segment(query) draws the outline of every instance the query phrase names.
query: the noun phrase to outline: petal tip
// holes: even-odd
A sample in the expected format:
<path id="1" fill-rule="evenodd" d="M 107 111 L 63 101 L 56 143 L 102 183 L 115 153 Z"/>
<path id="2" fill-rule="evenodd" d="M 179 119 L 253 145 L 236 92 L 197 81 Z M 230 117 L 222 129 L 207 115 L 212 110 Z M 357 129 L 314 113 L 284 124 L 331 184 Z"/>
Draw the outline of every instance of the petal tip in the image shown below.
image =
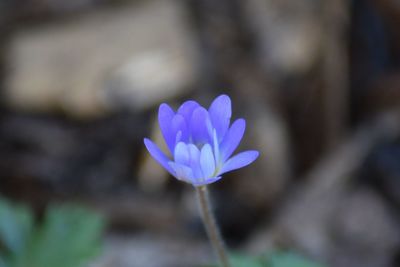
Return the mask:
<path id="1" fill-rule="evenodd" d="M 252 158 L 253 158 L 252 161 L 253 162 L 259 157 L 260 153 L 259 151 L 255 150 L 252 150 L 248 151 Z"/>
<path id="2" fill-rule="evenodd" d="M 231 105 L 231 99 L 228 95 L 224 94 L 222 94 L 220 95 L 214 99 L 214 100 L 212 104 L 218 103 L 223 104 L 230 107 Z"/>
<path id="3" fill-rule="evenodd" d="M 220 175 L 227 172 L 241 168 L 242 168 L 252 163 L 258 158 L 259 154 L 259 152 L 255 150 L 250 150 L 239 153 L 228 160 L 226 162 L 221 169 L 219 173 L 219 175 Z"/>
<path id="4" fill-rule="evenodd" d="M 244 126 L 246 126 L 246 120 L 244 118 L 240 118 L 236 120 L 238 124 L 239 123 L 242 124 Z"/>
<path id="5" fill-rule="evenodd" d="M 172 111 L 173 113 L 173 109 L 166 103 L 162 103 L 161 105 L 160 103 L 159 109 L 159 113 L 164 111 L 168 111 L 168 112 Z"/>
<path id="6" fill-rule="evenodd" d="M 143 141 L 146 147 L 147 147 L 153 143 L 149 138 L 144 138 Z"/>
<path id="7" fill-rule="evenodd" d="M 215 99 L 223 99 L 224 100 L 231 101 L 230 97 L 226 94 L 222 94 L 220 95 Z"/>

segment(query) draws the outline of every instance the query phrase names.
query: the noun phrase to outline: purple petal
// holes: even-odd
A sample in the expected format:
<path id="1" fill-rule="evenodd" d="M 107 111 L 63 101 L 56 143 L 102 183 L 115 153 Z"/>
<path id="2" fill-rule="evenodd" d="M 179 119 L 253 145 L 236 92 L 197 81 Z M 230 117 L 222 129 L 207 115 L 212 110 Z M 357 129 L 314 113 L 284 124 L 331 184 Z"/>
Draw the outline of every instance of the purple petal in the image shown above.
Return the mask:
<path id="1" fill-rule="evenodd" d="M 187 145 L 185 143 L 181 142 L 180 142 L 175 146 L 174 155 L 174 161 L 179 164 L 188 165 L 190 160 L 189 150 Z"/>
<path id="2" fill-rule="evenodd" d="M 252 151 L 248 151 L 242 152 L 236 155 L 227 161 L 223 166 L 218 175 L 220 175 L 227 172 L 241 168 L 248 165 L 254 161 L 259 155 L 259 151 L 250 150 Z"/>
<path id="3" fill-rule="evenodd" d="M 183 116 L 187 124 L 189 124 L 190 121 L 194 110 L 198 107 L 200 106 L 196 101 L 191 100 L 184 102 L 179 108 L 177 112 L 177 113 Z"/>
<path id="4" fill-rule="evenodd" d="M 178 144 L 182 139 L 182 131 L 178 131 L 177 135 L 176 133 L 175 144 Z"/>
<path id="5" fill-rule="evenodd" d="M 214 182 L 222 178 L 222 176 L 220 176 L 216 177 L 208 178 L 202 181 L 197 181 L 191 183 L 195 186 L 200 186 L 209 184 Z"/>
<path id="6" fill-rule="evenodd" d="M 196 144 L 201 143 L 208 143 L 210 140 L 210 122 L 209 115 L 206 109 L 202 107 L 199 107 L 194 110 L 190 122 L 190 126 L 189 126 L 192 138 L 193 138 L 192 142 Z"/>
<path id="7" fill-rule="evenodd" d="M 175 114 L 174 112 L 169 105 L 168 105 L 164 103 L 160 105 L 158 115 L 158 119 L 160 128 L 165 141 L 171 153 L 173 152 L 173 149 L 175 144 L 176 132 L 175 133 L 172 131 L 171 124 L 173 118 Z"/>
<path id="8" fill-rule="evenodd" d="M 152 157 L 161 165 L 172 175 L 175 176 L 175 174 L 174 172 L 168 163 L 170 160 L 158 147 L 157 145 L 153 143 L 150 139 L 145 138 L 144 141 L 146 147 Z"/>
<path id="9" fill-rule="evenodd" d="M 223 139 L 220 146 L 220 151 L 222 159 L 221 158 L 222 162 L 224 162 L 231 156 L 234 151 L 238 146 L 242 138 L 245 131 L 245 128 L 246 124 L 244 119 L 237 119 L 232 125 Z"/>
<path id="10" fill-rule="evenodd" d="M 191 144 L 188 145 L 189 150 L 189 154 L 190 160 L 189 166 L 192 168 L 193 174 L 195 179 L 198 179 L 202 177 L 203 176 L 202 171 L 200 165 L 200 151 L 195 145 Z"/>
<path id="11" fill-rule="evenodd" d="M 169 162 L 170 167 L 173 169 L 176 174 L 177 175 L 173 175 L 179 180 L 181 180 L 190 183 L 192 183 L 193 179 L 193 173 L 191 169 L 191 168 L 181 164 L 173 162 Z"/>
<path id="12" fill-rule="evenodd" d="M 187 125 L 183 116 L 179 114 L 177 114 L 172 118 L 171 125 L 171 133 L 174 137 L 174 141 L 171 152 L 172 153 L 177 142 L 181 141 L 186 142 L 188 141 L 189 135 L 188 129 Z"/>
<path id="13" fill-rule="evenodd" d="M 221 140 L 224 136 L 229 126 L 231 115 L 231 102 L 230 98 L 226 95 L 221 95 L 214 100 L 210 106 L 209 111 L 210 116 L 213 127 L 216 129 L 219 140 Z"/>
<path id="14" fill-rule="evenodd" d="M 219 168 L 221 163 L 223 162 L 221 160 L 220 149 L 216 132 L 215 128 L 213 131 L 213 145 L 214 153 L 216 168 Z"/>
<path id="15" fill-rule="evenodd" d="M 203 173 L 203 178 L 207 178 L 212 177 L 215 171 L 215 161 L 211 146 L 209 144 L 205 144 L 202 148 L 200 154 L 200 163 L 201 169 Z"/>

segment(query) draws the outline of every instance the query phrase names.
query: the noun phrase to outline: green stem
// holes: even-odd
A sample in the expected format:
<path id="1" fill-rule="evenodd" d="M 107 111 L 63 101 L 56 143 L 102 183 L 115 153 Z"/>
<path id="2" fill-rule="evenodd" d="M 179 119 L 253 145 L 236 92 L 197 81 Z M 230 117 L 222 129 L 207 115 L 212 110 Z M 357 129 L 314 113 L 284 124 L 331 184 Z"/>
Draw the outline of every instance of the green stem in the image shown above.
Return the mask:
<path id="1" fill-rule="evenodd" d="M 203 186 L 196 187 L 196 190 L 199 202 L 200 209 L 204 225 L 209 238 L 211 243 L 220 262 L 223 267 L 229 267 L 231 266 L 228 259 L 224 246 L 219 230 L 212 212 L 211 210 L 211 206 L 207 188 L 205 185 Z"/>

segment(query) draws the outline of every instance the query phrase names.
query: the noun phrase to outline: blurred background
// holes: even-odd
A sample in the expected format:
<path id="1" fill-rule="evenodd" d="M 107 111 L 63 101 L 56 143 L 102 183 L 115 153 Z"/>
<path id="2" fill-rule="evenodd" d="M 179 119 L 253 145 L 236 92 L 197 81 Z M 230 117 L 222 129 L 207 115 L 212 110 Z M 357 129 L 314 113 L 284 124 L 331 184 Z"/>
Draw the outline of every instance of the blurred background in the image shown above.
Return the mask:
<path id="1" fill-rule="evenodd" d="M 73 247 L 84 242 L 88 247 L 102 242 L 102 251 L 89 265 L 93 267 L 189 267 L 209 263 L 213 257 L 198 215 L 193 188 L 172 178 L 150 158 L 142 143 L 145 136 L 162 143 L 156 119 L 159 103 L 166 102 L 175 107 L 187 99 L 195 99 L 207 107 L 218 94 L 227 93 L 233 100 L 233 119 L 245 117 L 248 126 L 240 149 L 258 149 L 262 154 L 252 166 L 228 174 L 211 188 L 215 211 L 227 244 L 231 249 L 253 255 L 281 249 L 294 251 L 310 259 L 332 267 L 400 267 L 400 57 L 400 3 L 395 0 L 320 1 L 312 0 L 186 0 L 0 0 L 0 194 L 3 202 L 0 210 L 0 267 L 26 267 L 23 263 L 7 265 L 4 259 L 29 258 L 23 240 L 45 247 L 63 243 L 69 235 Z M 84 222 L 50 242 L 70 222 Z M 26 234 L 38 227 L 34 243 Z M 79 205 L 78 212 L 62 206 L 68 203 Z"/>

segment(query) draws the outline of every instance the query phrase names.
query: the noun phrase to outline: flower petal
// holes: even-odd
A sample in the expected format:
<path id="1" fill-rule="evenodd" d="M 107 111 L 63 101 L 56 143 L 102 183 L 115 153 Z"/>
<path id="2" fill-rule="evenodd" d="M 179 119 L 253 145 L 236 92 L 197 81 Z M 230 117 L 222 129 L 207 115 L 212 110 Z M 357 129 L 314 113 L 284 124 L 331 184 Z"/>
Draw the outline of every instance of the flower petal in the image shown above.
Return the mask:
<path id="1" fill-rule="evenodd" d="M 171 126 L 171 123 L 175 113 L 172 109 L 168 104 L 163 103 L 159 106 L 158 119 L 160 128 L 165 141 L 171 153 L 173 152 L 173 148 L 175 144 L 176 132 L 174 132 Z"/>
<path id="2" fill-rule="evenodd" d="M 232 125 L 223 139 L 220 146 L 221 159 L 223 163 L 224 162 L 231 156 L 234 151 L 238 146 L 242 138 L 245 131 L 246 124 L 244 119 L 237 119 Z"/>
<path id="3" fill-rule="evenodd" d="M 200 163 L 201 169 L 203 173 L 203 178 L 205 179 L 211 177 L 212 177 L 215 171 L 215 161 L 211 146 L 209 144 L 205 144 L 202 148 L 200 154 Z"/>
<path id="4" fill-rule="evenodd" d="M 179 164 L 188 165 L 189 165 L 190 158 L 188 146 L 184 143 L 183 142 L 179 142 L 175 147 L 174 152 L 174 161 Z"/>
<path id="5" fill-rule="evenodd" d="M 232 114 L 231 109 L 231 102 L 230 98 L 226 95 L 221 95 L 214 100 L 210 106 L 209 111 L 211 121 L 214 128 L 216 129 L 219 140 L 221 140 L 224 136 L 227 131 L 229 126 L 230 120 Z"/>
<path id="6" fill-rule="evenodd" d="M 193 185 L 196 186 L 200 186 L 209 184 L 214 182 L 222 178 L 222 176 L 220 176 L 216 177 L 208 178 L 202 181 L 197 182 L 196 180 L 196 182 L 192 182 Z"/>
<path id="7" fill-rule="evenodd" d="M 189 154 L 190 160 L 189 166 L 192 168 L 193 174 L 195 179 L 200 179 L 203 175 L 200 165 L 200 151 L 195 145 L 191 144 L 188 145 L 189 150 Z"/>
<path id="8" fill-rule="evenodd" d="M 172 175 L 175 176 L 175 173 L 168 163 L 170 160 L 158 147 L 158 146 L 149 139 L 145 138 L 144 141 L 146 147 L 152 157 L 161 165 Z"/>
<path id="9" fill-rule="evenodd" d="M 197 107 L 193 112 L 190 122 L 190 127 L 189 125 L 191 135 L 193 140 L 192 141 L 194 144 L 209 143 L 211 139 L 210 130 L 211 132 L 210 124 L 210 120 L 208 112 L 205 108 L 201 107 Z"/>
<path id="10" fill-rule="evenodd" d="M 213 131 L 213 142 L 214 156 L 215 160 L 216 168 L 219 168 L 221 163 L 223 162 L 221 160 L 220 149 L 216 132 L 215 128 Z"/>
<path id="11" fill-rule="evenodd" d="M 259 155 L 259 152 L 254 150 L 250 150 L 252 151 L 248 151 L 242 152 L 229 159 L 223 166 L 218 175 L 237 169 L 241 168 L 248 165 L 254 161 Z"/>
<path id="12" fill-rule="evenodd" d="M 175 143 L 173 143 L 171 153 L 174 152 L 174 148 L 177 142 L 181 141 L 186 142 L 188 141 L 189 135 L 188 129 L 187 125 L 183 116 L 179 114 L 177 114 L 172 118 L 171 125 L 171 133 L 173 134 Z"/>
<path id="13" fill-rule="evenodd" d="M 193 112 L 196 108 L 200 106 L 196 101 L 191 100 L 184 102 L 179 108 L 177 112 L 177 113 L 183 116 L 187 124 L 189 125 Z"/>
<path id="14" fill-rule="evenodd" d="M 177 175 L 173 175 L 179 180 L 180 180 L 190 183 L 194 182 L 193 181 L 193 174 L 192 169 L 187 166 L 177 163 L 170 161 L 169 164 L 169 166 L 173 169 L 176 174 Z"/>

